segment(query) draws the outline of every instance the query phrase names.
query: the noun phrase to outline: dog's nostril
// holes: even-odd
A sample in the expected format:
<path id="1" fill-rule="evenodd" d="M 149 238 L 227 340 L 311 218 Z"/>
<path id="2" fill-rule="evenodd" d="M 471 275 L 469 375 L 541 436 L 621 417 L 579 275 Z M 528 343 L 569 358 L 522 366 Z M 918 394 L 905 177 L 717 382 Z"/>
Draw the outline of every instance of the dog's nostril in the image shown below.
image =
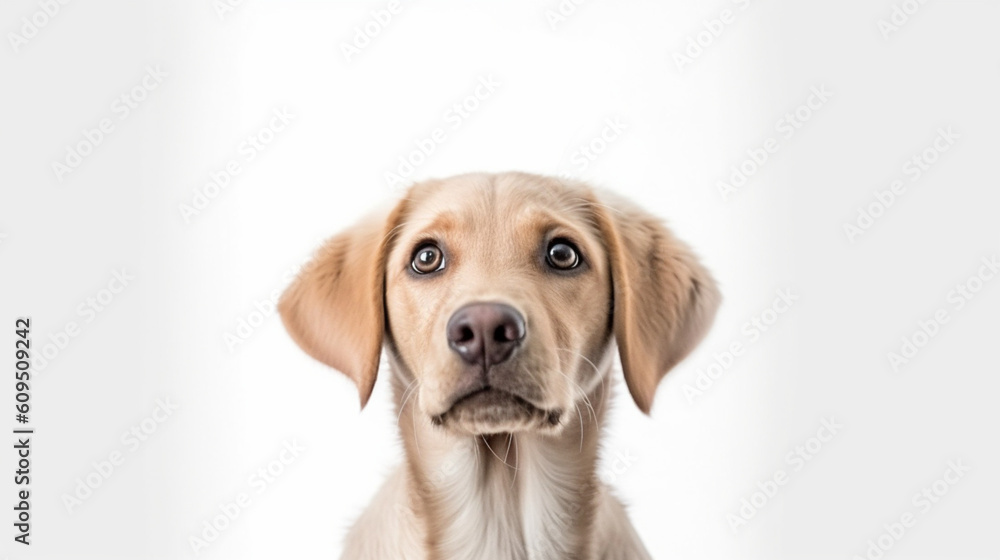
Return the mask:
<path id="1" fill-rule="evenodd" d="M 493 334 L 493 340 L 500 343 L 518 342 L 524 338 L 524 331 L 523 322 L 516 317 L 512 317 L 497 326 Z"/>
<path id="2" fill-rule="evenodd" d="M 503 325 L 498 326 L 494 332 L 494 340 L 498 342 L 507 342 L 515 339 L 509 334 L 509 328 Z"/>
<path id="3" fill-rule="evenodd" d="M 475 335 L 472 329 L 467 326 L 463 326 L 460 330 L 459 335 L 455 341 L 457 343 L 463 343 L 468 342 L 474 339 Z"/>

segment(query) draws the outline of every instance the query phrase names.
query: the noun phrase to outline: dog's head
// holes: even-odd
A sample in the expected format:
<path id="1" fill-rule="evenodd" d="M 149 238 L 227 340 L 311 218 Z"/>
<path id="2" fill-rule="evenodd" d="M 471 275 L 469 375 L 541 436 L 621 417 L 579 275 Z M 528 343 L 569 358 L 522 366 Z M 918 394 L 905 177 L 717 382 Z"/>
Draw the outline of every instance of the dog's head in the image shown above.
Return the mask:
<path id="1" fill-rule="evenodd" d="M 369 400 L 384 343 L 403 379 L 414 386 L 417 410 L 441 427 L 458 433 L 487 434 L 532 430 L 560 430 L 569 414 L 601 380 L 601 366 L 616 341 L 626 383 L 639 409 L 649 412 L 659 380 L 699 342 L 712 322 L 719 299 L 714 282 L 692 253 L 653 216 L 623 201 L 599 196 L 584 185 L 538 176 L 514 173 L 495 175 L 467 175 L 415 185 L 391 211 L 361 223 L 328 241 L 285 293 L 280 304 L 281 317 L 294 340 L 311 356 L 347 374 L 358 385 L 362 406 Z"/>

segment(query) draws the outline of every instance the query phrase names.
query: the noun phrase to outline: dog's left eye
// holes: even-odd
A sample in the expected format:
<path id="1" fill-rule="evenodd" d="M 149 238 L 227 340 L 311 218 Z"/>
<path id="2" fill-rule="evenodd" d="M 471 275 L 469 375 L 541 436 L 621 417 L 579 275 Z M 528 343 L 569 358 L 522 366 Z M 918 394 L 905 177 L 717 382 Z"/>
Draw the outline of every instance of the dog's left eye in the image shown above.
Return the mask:
<path id="1" fill-rule="evenodd" d="M 431 243 L 427 243 L 419 247 L 414 254 L 411 266 L 414 271 L 419 274 L 426 274 L 438 271 L 444 268 L 445 263 L 443 253 L 439 247 Z"/>
<path id="2" fill-rule="evenodd" d="M 578 250 L 571 242 L 561 239 L 551 241 L 548 247 L 546 257 L 547 264 L 553 268 L 560 270 L 569 270 L 577 267 L 580 262 L 580 258 Z"/>

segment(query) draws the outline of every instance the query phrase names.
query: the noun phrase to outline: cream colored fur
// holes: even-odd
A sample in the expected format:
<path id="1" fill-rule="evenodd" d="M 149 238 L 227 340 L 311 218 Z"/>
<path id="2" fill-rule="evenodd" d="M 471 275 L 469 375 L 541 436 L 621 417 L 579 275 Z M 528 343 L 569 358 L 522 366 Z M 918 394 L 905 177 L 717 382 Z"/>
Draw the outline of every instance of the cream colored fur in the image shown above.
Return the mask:
<path id="1" fill-rule="evenodd" d="M 640 560 L 650 558 L 617 498 L 596 477 L 601 432 L 615 375 L 615 356 L 620 357 L 623 379 L 638 408 L 649 413 L 659 379 L 694 348 L 709 328 L 720 298 L 710 275 L 660 221 L 629 203 L 576 183 L 526 174 L 468 175 L 416 185 L 392 208 L 331 239 L 283 296 L 279 310 L 292 337 L 306 352 L 354 379 L 363 406 L 370 396 L 383 351 L 388 360 L 406 460 L 387 481 L 347 535 L 343 558 L 353 560 Z M 465 305 L 479 302 L 502 304 L 524 317 L 527 333 L 508 362 L 476 370 L 458 358 L 443 334 L 450 317 Z M 572 270 L 553 270 L 544 252 L 560 239 L 573 245 L 582 259 Z M 445 256 L 441 269 L 426 274 L 413 269 L 414 253 L 430 242 Z M 502 395 L 486 404 L 463 404 L 472 374 L 485 376 L 485 391 Z"/>

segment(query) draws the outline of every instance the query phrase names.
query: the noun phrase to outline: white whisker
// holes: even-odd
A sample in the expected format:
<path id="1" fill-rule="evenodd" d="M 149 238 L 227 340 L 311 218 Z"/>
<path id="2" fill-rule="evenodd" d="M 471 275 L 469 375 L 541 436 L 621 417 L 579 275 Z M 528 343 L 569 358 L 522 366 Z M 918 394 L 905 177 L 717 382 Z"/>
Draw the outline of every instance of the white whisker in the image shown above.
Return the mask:
<path id="1" fill-rule="evenodd" d="M 412 395 L 416 393 L 417 388 L 419 388 L 419 380 L 415 378 L 407 387 L 404 391 L 403 397 L 397 417 L 397 428 L 399 425 L 401 415 L 406 406 L 407 402 Z"/>
<path id="2" fill-rule="evenodd" d="M 417 424 L 416 415 L 416 406 L 411 407 L 411 421 L 413 433 L 413 438 L 414 444 L 416 448 L 418 457 L 422 457 L 421 451 L 419 447 L 419 440 L 416 429 L 416 422 Z"/>
<path id="3" fill-rule="evenodd" d="M 518 471 L 519 457 L 519 453 L 516 439 L 514 440 L 515 452 L 515 458 L 514 473 L 513 475 L 510 489 L 512 490 L 516 482 L 517 475 Z M 511 434 L 512 439 L 514 434 Z"/>
<path id="4" fill-rule="evenodd" d="M 486 439 L 486 435 L 482 435 L 481 438 L 483 442 L 493 455 L 504 464 L 509 467 L 514 468 L 516 472 L 516 467 L 508 464 L 505 460 L 500 458 L 491 447 Z"/>
<path id="5" fill-rule="evenodd" d="M 588 408 L 588 413 L 597 425 L 598 429 L 600 429 L 597 415 L 592 403 L 583 388 L 571 378 L 560 370 L 555 370 L 565 377 L 578 391 Z M 604 389 L 603 384 L 603 378 L 600 374 L 599 368 L 590 360 L 580 353 L 570 349 L 564 348 L 555 348 L 558 350 L 569 352 L 579 357 L 588 363 L 594 370 L 602 385 L 602 393 Z"/>

